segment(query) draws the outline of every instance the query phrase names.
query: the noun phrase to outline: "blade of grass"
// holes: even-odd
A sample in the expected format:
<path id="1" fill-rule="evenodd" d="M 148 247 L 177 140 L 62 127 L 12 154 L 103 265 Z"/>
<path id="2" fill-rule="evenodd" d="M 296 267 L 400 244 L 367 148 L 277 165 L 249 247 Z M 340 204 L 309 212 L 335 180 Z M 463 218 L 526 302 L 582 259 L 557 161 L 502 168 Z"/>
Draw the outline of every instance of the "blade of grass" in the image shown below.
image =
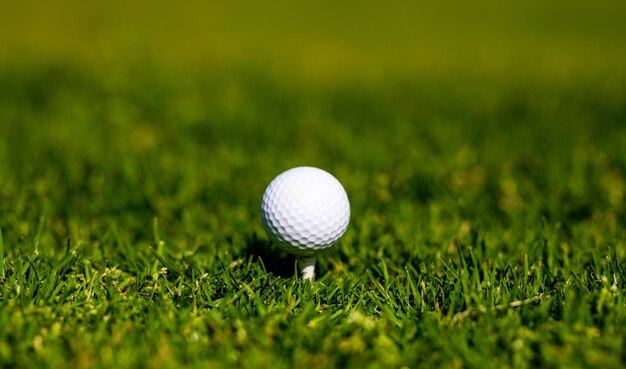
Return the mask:
<path id="1" fill-rule="evenodd" d="M 5 273 L 4 254 L 4 245 L 3 240 L 2 229 L 0 229 L 0 277 L 5 277 Z"/>

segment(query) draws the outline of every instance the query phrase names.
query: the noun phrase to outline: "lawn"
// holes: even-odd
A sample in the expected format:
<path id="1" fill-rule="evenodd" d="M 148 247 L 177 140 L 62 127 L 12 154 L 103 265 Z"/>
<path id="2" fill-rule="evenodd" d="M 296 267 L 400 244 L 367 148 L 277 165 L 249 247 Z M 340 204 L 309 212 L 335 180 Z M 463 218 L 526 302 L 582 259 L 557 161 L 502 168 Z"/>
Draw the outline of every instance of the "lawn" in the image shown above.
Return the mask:
<path id="1" fill-rule="evenodd" d="M 548 42 L 531 41 L 520 53 L 529 57 L 532 44 L 545 52 L 558 45 L 550 61 L 528 65 L 523 57 L 517 64 L 494 57 L 466 66 L 461 62 L 440 66 L 447 52 L 440 48 L 431 59 L 415 59 L 383 69 L 388 60 L 365 61 L 350 74 L 339 73 L 366 51 L 359 46 L 332 59 L 336 48 L 308 40 L 295 55 L 327 46 L 327 53 L 294 72 L 298 57 L 279 62 L 271 47 L 260 59 L 234 63 L 224 59 L 242 57 L 232 50 L 218 63 L 202 65 L 199 55 L 180 46 L 190 62 L 159 62 L 149 58 L 90 60 L 95 54 L 73 58 L 86 33 L 57 46 L 54 31 L 45 45 L 60 51 L 55 57 L 29 44 L 34 51 L 1 57 L 0 75 L 0 368 L 225 368 L 441 368 L 623 368 L 626 364 L 626 73 L 618 62 L 624 52 L 612 47 L 621 39 L 609 21 L 594 34 L 583 29 L 573 42 L 559 24 L 517 25 L 519 41 L 527 28 L 546 26 Z M 343 183 L 351 202 L 351 224 L 338 245 L 319 256 L 314 283 L 300 281 L 293 258 L 270 243 L 261 226 L 260 207 L 264 188 L 282 171 L 301 164 L 320 167 L 334 174 Z M 475 42 L 491 30 L 481 28 L 467 37 Z M 494 50 L 502 50 L 507 39 L 494 36 Z M 358 46 L 358 37 L 337 42 Z M 585 50 L 607 50 L 606 58 Z M 461 48 L 455 56 L 469 56 Z"/>

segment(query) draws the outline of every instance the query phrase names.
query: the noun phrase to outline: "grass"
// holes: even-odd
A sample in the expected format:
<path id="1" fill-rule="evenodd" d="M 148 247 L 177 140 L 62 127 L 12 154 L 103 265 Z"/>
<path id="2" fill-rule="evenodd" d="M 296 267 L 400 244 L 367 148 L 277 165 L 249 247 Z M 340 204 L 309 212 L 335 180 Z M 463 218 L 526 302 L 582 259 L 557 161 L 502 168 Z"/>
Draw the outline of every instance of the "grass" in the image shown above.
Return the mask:
<path id="1" fill-rule="evenodd" d="M 626 240 L 626 69 L 624 5 L 613 2 L 588 3 L 579 1 L 501 5 L 487 1 L 449 6 L 401 3 L 396 5 L 350 4 L 234 4 L 191 3 L 174 9 L 159 2 L 88 4 L 76 1 L 64 6 L 40 0 L 35 8 L 27 3 L 6 5 L 0 17 L 0 368 L 177 368 L 184 367 L 457 368 L 623 368 L 626 364 Z M 351 227 L 338 245 L 318 258 L 316 281 L 310 285 L 297 279 L 294 258 L 272 246 L 261 229 L 259 209 L 264 188 L 278 173 L 297 165 L 314 165 L 335 173 L 348 191 L 352 209 Z"/>
<path id="2" fill-rule="evenodd" d="M 0 74 L 0 283 L 0 363 L 2 367 L 146 367 L 150 368 L 207 367 L 335 367 L 358 368 L 415 367 L 604 367 L 623 367 L 626 362 L 625 242 L 626 138 L 626 91 L 623 84 L 600 80 L 543 81 L 539 80 L 447 79 L 441 76 L 415 76 L 411 79 L 312 85 L 282 81 L 257 70 L 213 71 L 129 67 L 98 71 L 64 65 L 7 67 Z M 294 274 L 294 259 L 271 246 L 260 225 L 259 206 L 264 187 L 282 170 L 305 163 L 334 172 L 349 192 L 353 214 L 348 232 L 337 247 L 319 257 L 315 284 L 302 283 Z"/>

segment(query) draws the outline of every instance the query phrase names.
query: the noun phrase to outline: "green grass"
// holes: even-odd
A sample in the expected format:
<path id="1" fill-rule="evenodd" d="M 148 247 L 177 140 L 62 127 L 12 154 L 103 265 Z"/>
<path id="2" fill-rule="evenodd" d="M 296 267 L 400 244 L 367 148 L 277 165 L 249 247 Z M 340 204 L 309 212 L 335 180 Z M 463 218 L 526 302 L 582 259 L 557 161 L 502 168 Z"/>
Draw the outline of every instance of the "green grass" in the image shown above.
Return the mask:
<path id="1" fill-rule="evenodd" d="M 626 90 L 623 83 L 604 79 L 524 80 L 431 75 L 373 81 L 312 84 L 281 79 L 257 69 L 189 70 L 136 66 L 92 70 L 62 65 L 7 67 L 0 72 L 0 348 L 1 367 L 115 367 L 120 368 L 239 367 L 306 368 L 469 367 L 588 367 L 617 368 L 626 365 L 626 241 Z M 297 165 L 314 165 L 333 172 L 345 186 L 353 208 L 350 228 L 338 246 L 318 258 L 317 279 L 311 286 L 294 277 L 295 260 L 270 244 L 261 227 L 259 209 L 264 188 L 277 173 Z"/>

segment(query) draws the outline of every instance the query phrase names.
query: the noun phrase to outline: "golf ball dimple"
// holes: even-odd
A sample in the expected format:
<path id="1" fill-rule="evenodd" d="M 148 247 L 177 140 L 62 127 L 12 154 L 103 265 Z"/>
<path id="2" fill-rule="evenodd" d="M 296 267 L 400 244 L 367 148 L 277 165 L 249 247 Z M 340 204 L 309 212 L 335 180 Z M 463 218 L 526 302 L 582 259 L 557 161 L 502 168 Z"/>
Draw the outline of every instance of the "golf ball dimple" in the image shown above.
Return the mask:
<path id="1" fill-rule="evenodd" d="M 281 174 L 272 181 L 264 193 L 261 209 L 261 215 L 264 228 L 270 238 L 280 247 L 290 253 L 302 256 L 312 255 L 335 244 L 345 232 L 348 226 L 350 217 L 350 207 L 347 194 L 340 182 L 333 176 L 327 172 L 317 168 L 309 167 L 296 167 Z"/>

